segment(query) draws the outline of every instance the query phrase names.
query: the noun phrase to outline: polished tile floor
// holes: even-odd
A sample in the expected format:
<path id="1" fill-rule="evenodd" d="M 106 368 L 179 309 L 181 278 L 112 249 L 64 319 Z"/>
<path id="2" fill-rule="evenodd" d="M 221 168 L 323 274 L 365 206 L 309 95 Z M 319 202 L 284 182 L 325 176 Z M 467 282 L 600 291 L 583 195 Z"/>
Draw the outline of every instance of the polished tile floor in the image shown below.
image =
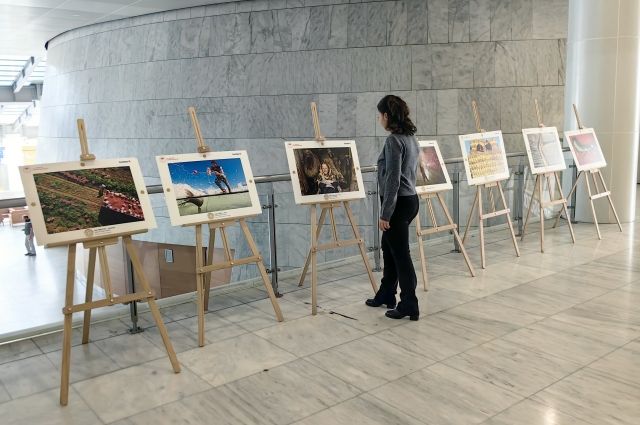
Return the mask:
<path id="1" fill-rule="evenodd" d="M 418 291 L 423 315 L 418 322 L 386 320 L 383 309 L 370 309 L 363 304 L 371 289 L 360 264 L 354 263 L 322 271 L 319 292 L 319 315 L 310 316 L 310 289 L 297 289 L 292 279 L 283 283 L 281 305 L 287 321 L 277 324 L 262 289 L 249 289 L 212 298 L 211 312 L 206 315 L 207 346 L 197 348 L 194 303 L 187 303 L 162 310 L 182 367 L 180 375 L 173 374 L 158 333 L 146 314 L 141 315 L 147 331 L 128 336 L 124 321 L 115 320 L 94 324 L 91 344 L 81 345 L 79 331 L 73 337 L 70 404 L 64 408 L 58 406 L 58 393 L 61 337 L 59 333 L 0 346 L 0 419 L 1 424 L 298 424 L 603 425 L 640 424 L 640 225 L 626 225 L 622 234 L 612 225 L 603 226 L 603 240 L 598 242 L 593 225 L 576 225 L 577 244 L 571 244 L 566 227 L 548 231 L 546 253 L 540 254 L 537 234 L 530 234 L 521 245 L 522 257 L 517 259 L 503 231 L 489 235 L 487 270 L 480 270 L 477 240 L 473 237 L 468 247 L 479 276 L 469 278 L 460 255 L 447 252 L 449 245 L 429 247 L 430 292 Z"/>

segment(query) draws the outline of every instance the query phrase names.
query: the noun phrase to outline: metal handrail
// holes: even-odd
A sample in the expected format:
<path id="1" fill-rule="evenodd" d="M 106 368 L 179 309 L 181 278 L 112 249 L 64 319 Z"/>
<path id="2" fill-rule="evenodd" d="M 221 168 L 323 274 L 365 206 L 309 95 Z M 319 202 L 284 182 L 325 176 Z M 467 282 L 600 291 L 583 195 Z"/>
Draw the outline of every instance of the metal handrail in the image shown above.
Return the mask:
<path id="1" fill-rule="evenodd" d="M 275 174 L 271 175 L 255 176 L 254 179 L 257 184 L 290 181 L 292 177 L 287 172 L 282 174 Z M 0 199 L 0 209 L 22 207 L 26 205 L 26 201 L 24 197 L 16 198 Z M 162 185 L 148 185 L 146 188 L 148 194 L 156 194 L 163 193 Z M 371 173 L 377 171 L 377 165 L 370 165 L 368 166 L 361 167 L 361 171 L 364 173 Z M 463 163 L 463 157 L 455 157 L 453 158 L 444 159 L 445 164 Z M 526 152 L 517 152 L 513 153 L 507 153 L 508 158 L 520 157 L 527 156 Z M 566 148 L 562 151 L 567 151 L 570 149 Z"/>

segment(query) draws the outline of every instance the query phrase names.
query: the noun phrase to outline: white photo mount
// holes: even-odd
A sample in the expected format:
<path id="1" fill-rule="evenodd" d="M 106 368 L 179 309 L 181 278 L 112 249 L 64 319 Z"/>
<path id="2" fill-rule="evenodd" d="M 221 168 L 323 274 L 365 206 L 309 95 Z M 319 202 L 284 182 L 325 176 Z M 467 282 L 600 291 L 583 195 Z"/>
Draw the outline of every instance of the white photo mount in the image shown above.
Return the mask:
<path id="1" fill-rule="evenodd" d="M 576 166 L 579 172 L 603 168 L 607 166 L 606 162 L 596 135 L 593 128 L 586 128 L 582 129 L 565 131 L 564 134 L 575 161 Z M 577 143 L 579 138 L 584 138 L 591 141 L 591 150 L 592 158 L 586 157 L 584 153 L 580 151 L 580 148 Z"/>
<path id="2" fill-rule="evenodd" d="M 39 245 L 54 246 L 114 237 L 127 234 L 141 233 L 157 226 L 150 201 L 146 191 L 140 167 L 136 158 L 122 158 L 118 159 L 79 161 L 31 165 L 19 167 L 25 193 L 26 202 L 29 207 L 35 235 Z M 48 232 L 47 227 L 47 220 L 54 220 L 53 213 L 43 212 L 41 199 L 47 190 L 56 195 L 59 202 L 68 202 L 73 199 L 105 214 L 114 210 L 98 205 L 97 195 L 104 196 L 100 191 L 118 191 L 111 187 L 100 188 L 88 186 L 84 181 L 82 176 L 76 176 L 77 182 L 73 181 L 75 171 L 88 171 L 115 168 L 129 170 L 143 216 L 142 220 L 86 227 L 82 229 L 56 232 Z M 38 187 L 35 179 L 46 179 L 51 181 L 52 188 L 45 188 L 43 183 Z M 126 220 L 126 215 L 115 211 L 110 215 L 119 215 L 121 220 Z M 77 198 L 73 192 L 74 188 L 79 192 Z M 118 202 L 126 197 L 118 195 Z M 61 190 L 54 189 L 57 185 Z M 113 221 L 118 221 L 117 216 Z"/>
<path id="3" fill-rule="evenodd" d="M 247 153 L 243 151 L 223 151 L 157 156 L 156 160 L 172 225 L 179 226 L 207 223 L 212 221 L 231 220 L 238 218 L 255 216 L 262 214 L 262 209 Z M 180 215 L 180 203 L 196 202 L 201 203 L 208 201 L 213 205 L 218 200 L 222 202 L 224 198 L 233 194 L 233 187 L 231 194 L 212 194 L 208 196 L 204 193 L 200 196 L 195 196 L 191 198 L 177 197 L 180 196 L 178 186 L 183 183 L 177 183 L 178 176 L 170 171 L 170 166 L 175 170 L 183 167 L 185 173 L 198 173 L 198 171 L 189 169 L 188 164 L 201 163 L 206 166 L 212 161 L 224 161 L 227 160 L 235 160 L 240 162 L 245 185 L 237 195 L 243 196 L 243 205 L 250 204 L 239 208 L 222 208 L 218 210 L 197 212 L 190 214 Z M 199 189 L 191 188 L 197 194 Z M 211 190 L 215 185 L 211 181 Z"/>
<path id="4" fill-rule="evenodd" d="M 313 140 L 309 141 L 290 141 L 285 143 L 287 157 L 293 188 L 294 197 L 296 204 L 314 204 L 326 202 L 338 202 L 362 199 L 366 197 L 355 141 L 353 140 Z M 312 180 L 318 177 L 320 168 L 324 165 L 318 160 L 316 153 L 320 152 L 324 153 L 332 150 L 330 149 L 349 149 L 351 162 L 351 170 L 356 180 L 357 190 L 339 191 L 332 193 L 306 193 L 301 183 L 301 178 Z M 307 176 L 300 176 L 303 165 L 297 160 L 304 160 L 305 151 L 309 151 L 309 160 L 315 161 L 312 172 L 317 175 Z M 299 152 L 298 156 L 295 155 Z"/>
<path id="5" fill-rule="evenodd" d="M 510 175 L 502 134 L 500 130 L 488 132 L 480 131 L 476 133 L 458 136 L 460 142 L 468 183 L 472 185 L 491 183 L 508 179 Z"/>
<path id="6" fill-rule="evenodd" d="M 453 188 L 437 141 L 433 140 L 429 140 L 425 141 L 418 141 L 420 156 L 418 168 L 418 183 L 416 186 L 416 192 L 420 195 L 451 190 Z M 438 174 L 442 173 L 442 175 L 435 184 L 420 185 L 419 183 L 426 178 L 421 174 L 428 172 L 428 170 L 424 170 L 422 166 L 422 159 L 424 154 L 435 154 L 435 159 L 432 155 L 432 159 L 436 160 L 439 167 L 439 169 L 433 170 Z"/>
<path id="7" fill-rule="evenodd" d="M 532 174 L 550 173 L 565 170 L 566 166 L 561 144 L 556 127 L 547 127 L 541 126 L 541 127 L 522 129 L 522 132 Z M 549 153 L 545 156 L 545 150 Z M 537 142 L 533 141 L 537 138 Z"/>

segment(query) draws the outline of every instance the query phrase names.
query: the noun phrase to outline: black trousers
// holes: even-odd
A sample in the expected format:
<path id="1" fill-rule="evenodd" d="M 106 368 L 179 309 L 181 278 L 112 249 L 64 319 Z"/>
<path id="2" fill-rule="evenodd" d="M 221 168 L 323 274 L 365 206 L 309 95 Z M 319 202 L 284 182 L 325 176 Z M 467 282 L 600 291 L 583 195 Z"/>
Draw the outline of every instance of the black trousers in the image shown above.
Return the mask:
<path id="1" fill-rule="evenodd" d="M 409 241 L 409 225 L 418 214 L 419 206 L 419 200 L 417 195 L 410 196 L 398 196 L 395 209 L 390 219 L 390 228 L 382 234 L 381 242 L 384 264 L 383 275 L 380 287 L 375 297 L 377 301 L 387 304 L 394 303 L 398 285 L 400 286 L 400 301 L 396 308 L 399 312 L 409 315 L 419 314 L 418 302 L 415 292 L 417 281 L 416 274 L 410 254 Z"/>

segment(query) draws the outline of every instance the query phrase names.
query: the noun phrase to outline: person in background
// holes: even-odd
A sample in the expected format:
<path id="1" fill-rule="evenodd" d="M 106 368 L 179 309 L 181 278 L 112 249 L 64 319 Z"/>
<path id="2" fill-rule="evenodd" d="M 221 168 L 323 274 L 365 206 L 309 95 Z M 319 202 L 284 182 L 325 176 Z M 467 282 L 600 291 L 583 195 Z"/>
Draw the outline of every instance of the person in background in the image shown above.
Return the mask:
<path id="1" fill-rule="evenodd" d="M 417 141 L 414 135 L 417 130 L 410 118 L 408 105 L 398 96 L 387 95 L 378 103 L 379 121 L 382 127 L 391 133 L 386 139 L 383 150 L 377 161 L 379 190 L 381 201 L 381 211 L 379 219 L 379 227 L 383 234 L 381 240 L 384 264 L 383 275 L 380 287 L 374 298 L 366 300 L 366 306 L 378 307 L 384 304 L 391 309 L 386 312 L 388 318 L 399 319 L 409 316 L 410 320 L 418 320 L 419 316 L 418 300 L 415 294 L 417 280 L 409 248 L 409 226 L 419 212 L 419 200 L 415 189 L 419 152 Z M 396 292 L 399 283 L 400 289 L 400 301 L 396 306 Z"/>
<path id="2" fill-rule="evenodd" d="M 24 221 L 25 225 L 23 230 L 25 235 L 25 246 L 27 250 L 26 256 L 36 256 L 34 241 L 34 236 L 33 227 L 30 218 L 27 216 L 23 216 Z"/>

